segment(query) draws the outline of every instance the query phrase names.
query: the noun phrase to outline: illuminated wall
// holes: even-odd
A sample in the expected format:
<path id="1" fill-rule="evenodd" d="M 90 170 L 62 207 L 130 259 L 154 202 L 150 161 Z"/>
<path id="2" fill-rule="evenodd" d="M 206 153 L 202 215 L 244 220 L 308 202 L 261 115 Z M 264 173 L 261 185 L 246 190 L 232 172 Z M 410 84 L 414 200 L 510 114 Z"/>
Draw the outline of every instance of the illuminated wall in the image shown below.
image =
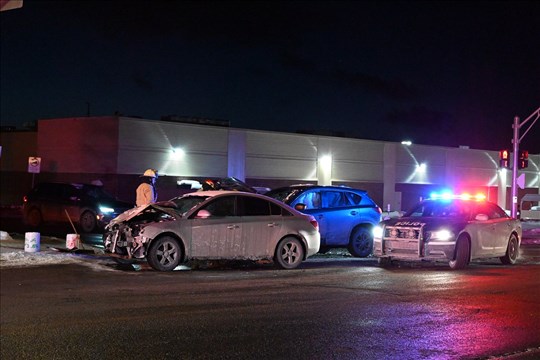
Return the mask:
<path id="1" fill-rule="evenodd" d="M 124 192 L 129 196 L 139 180 L 138 176 L 147 168 L 157 168 L 163 177 L 160 181 L 165 189 L 163 197 L 177 192 L 176 179 L 236 176 L 242 180 L 249 179 L 261 186 L 268 184 L 286 184 L 300 181 L 323 184 L 341 184 L 378 190 L 377 200 L 384 208 L 388 203 L 393 208 L 411 205 L 406 203 L 435 187 L 459 189 L 485 189 L 504 206 L 508 199 L 507 190 L 511 183 L 511 171 L 499 171 L 497 151 L 430 146 L 313 135 L 284 133 L 122 117 L 89 117 L 77 118 L 39 120 L 36 155 L 42 157 L 42 172 L 39 179 L 61 181 L 90 181 L 96 178 L 104 179 L 120 193 Z M 526 192 L 538 193 L 540 186 L 540 155 L 530 154 L 528 168 L 518 172 L 525 175 Z M 3 147 L 4 157 L 16 150 Z"/>
<path id="2" fill-rule="evenodd" d="M 192 176 L 221 177 L 227 176 L 228 142 L 228 128 L 205 126 L 148 120 L 125 118 L 120 118 L 119 128 L 118 174 L 139 174 L 148 168 L 158 169 L 161 174 L 169 176 L 181 176 L 188 177 Z M 180 151 L 184 154 L 177 157 L 173 150 Z"/>

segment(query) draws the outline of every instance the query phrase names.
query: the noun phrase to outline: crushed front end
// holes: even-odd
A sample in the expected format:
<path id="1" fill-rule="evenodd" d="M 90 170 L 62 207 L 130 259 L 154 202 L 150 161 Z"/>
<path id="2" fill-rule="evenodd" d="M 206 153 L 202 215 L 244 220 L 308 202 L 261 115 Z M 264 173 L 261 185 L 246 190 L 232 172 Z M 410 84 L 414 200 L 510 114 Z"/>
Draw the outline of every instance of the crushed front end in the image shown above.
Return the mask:
<path id="1" fill-rule="evenodd" d="M 154 205 L 148 205 L 140 207 L 134 208 L 127 211 L 111 221 L 105 228 L 103 237 L 103 241 L 105 252 L 115 256 L 130 259 L 134 258 L 139 259 L 144 259 L 148 248 L 148 244 L 153 240 L 153 236 L 145 236 L 145 229 L 150 226 L 166 221 L 175 221 L 176 217 L 173 211 L 169 209 Z"/>

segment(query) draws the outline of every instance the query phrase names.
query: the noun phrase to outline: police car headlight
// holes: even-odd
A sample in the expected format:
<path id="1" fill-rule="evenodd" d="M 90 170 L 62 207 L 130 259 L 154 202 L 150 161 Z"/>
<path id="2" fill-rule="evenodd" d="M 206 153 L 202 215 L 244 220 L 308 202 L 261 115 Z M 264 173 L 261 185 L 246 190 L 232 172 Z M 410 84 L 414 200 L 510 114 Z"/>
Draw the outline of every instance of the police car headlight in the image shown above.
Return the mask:
<path id="1" fill-rule="evenodd" d="M 441 229 L 443 230 L 433 231 L 431 233 L 430 240 L 439 241 L 445 241 L 449 240 L 453 237 L 453 233 L 450 231 L 446 229 Z"/>
<path id="2" fill-rule="evenodd" d="M 381 226 L 374 226 L 372 232 L 375 240 L 376 239 L 382 239 L 383 235 L 383 227 Z"/>
<path id="3" fill-rule="evenodd" d="M 105 214 L 109 214 L 114 213 L 114 209 L 109 207 L 104 206 L 100 206 L 99 209 L 101 213 Z"/>

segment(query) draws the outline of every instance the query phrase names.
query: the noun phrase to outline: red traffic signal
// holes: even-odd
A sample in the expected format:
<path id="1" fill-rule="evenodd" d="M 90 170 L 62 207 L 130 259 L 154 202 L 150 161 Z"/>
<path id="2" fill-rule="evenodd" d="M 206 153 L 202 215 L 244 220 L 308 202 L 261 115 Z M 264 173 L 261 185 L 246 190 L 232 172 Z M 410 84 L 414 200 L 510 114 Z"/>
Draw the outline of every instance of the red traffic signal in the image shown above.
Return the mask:
<path id="1" fill-rule="evenodd" d="M 527 150 L 520 150 L 519 154 L 518 167 L 519 169 L 523 169 L 528 167 L 528 157 L 529 155 Z"/>
<path id="2" fill-rule="evenodd" d="M 510 166 L 510 151 L 506 149 L 499 151 L 499 159 L 500 167 L 503 168 L 509 168 Z"/>

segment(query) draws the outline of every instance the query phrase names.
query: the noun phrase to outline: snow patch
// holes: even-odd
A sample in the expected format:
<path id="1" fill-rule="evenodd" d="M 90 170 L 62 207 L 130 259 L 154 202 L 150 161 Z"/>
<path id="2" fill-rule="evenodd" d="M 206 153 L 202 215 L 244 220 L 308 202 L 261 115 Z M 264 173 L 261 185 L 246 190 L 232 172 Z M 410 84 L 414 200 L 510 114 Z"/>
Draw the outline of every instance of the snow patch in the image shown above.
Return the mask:
<path id="1" fill-rule="evenodd" d="M 13 238 L 9 235 L 10 234 L 4 231 L 0 231 L 0 240 L 13 240 Z"/>
<path id="2" fill-rule="evenodd" d="M 41 252 L 31 253 L 19 251 L 14 251 L 12 252 L 4 252 L 0 254 L 0 268 L 26 267 L 31 266 L 56 265 L 63 264 L 77 264 L 86 266 L 94 270 L 104 270 L 115 271 L 106 265 L 108 261 L 91 256 L 69 253 L 47 252 Z"/>

